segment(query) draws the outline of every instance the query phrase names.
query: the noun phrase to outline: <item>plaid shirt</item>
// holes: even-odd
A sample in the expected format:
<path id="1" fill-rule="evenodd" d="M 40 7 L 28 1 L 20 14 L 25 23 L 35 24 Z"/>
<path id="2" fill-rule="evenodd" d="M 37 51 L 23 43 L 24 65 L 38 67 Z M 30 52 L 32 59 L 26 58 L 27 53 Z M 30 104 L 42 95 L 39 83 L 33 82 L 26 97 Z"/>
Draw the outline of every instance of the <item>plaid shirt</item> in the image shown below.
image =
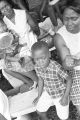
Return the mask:
<path id="1" fill-rule="evenodd" d="M 50 97 L 51 95 L 53 99 L 54 98 L 62 97 L 62 96 L 64 93 L 66 88 L 66 84 L 64 84 L 64 80 L 68 77 L 67 71 L 66 73 L 60 64 L 59 64 L 55 61 L 50 60 L 49 66 L 45 69 L 43 69 L 39 67 L 36 65 L 35 64 L 35 69 L 37 74 L 39 78 L 44 80 L 44 86 L 45 90 L 49 93 Z"/>

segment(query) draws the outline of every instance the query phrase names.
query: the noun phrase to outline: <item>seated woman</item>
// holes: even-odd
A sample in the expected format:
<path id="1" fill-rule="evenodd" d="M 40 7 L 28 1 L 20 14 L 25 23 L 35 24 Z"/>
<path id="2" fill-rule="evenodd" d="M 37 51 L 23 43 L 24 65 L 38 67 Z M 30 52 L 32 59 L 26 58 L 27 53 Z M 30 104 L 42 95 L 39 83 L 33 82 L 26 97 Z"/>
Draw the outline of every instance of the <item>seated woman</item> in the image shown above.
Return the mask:
<path id="1" fill-rule="evenodd" d="M 11 32 L 7 31 L 7 27 L 5 23 L 1 20 L 0 23 L 0 49 L 3 50 L 3 55 L 4 53 L 3 60 L 3 70 L 4 68 L 6 72 L 11 75 L 19 79 L 28 85 L 26 86 L 29 87 L 33 85 L 33 81 L 37 81 L 37 77 L 35 73 L 32 76 L 32 77 L 28 74 L 26 73 L 34 69 L 33 66 L 31 59 L 32 58 L 28 56 L 29 52 L 27 46 L 28 45 L 23 44 L 25 45 L 20 45 L 19 43 L 19 39 L 17 35 L 17 37 L 13 37 L 15 36 L 11 33 L 12 31 Z"/>
<path id="2" fill-rule="evenodd" d="M 19 37 L 19 44 L 24 44 L 26 43 L 29 49 L 29 51 L 33 43 L 37 41 L 37 37 L 34 33 L 38 32 L 36 33 L 38 33 L 39 29 L 38 27 L 32 19 L 28 13 L 29 12 L 27 12 L 24 10 L 12 9 L 10 5 L 8 4 L 6 0 L 1 0 L 0 3 L 0 10 L 3 16 L 3 19 L 5 23 L 6 24 L 8 29 L 11 30 L 15 31 L 15 33 L 17 33 Z M 33 70 L 26 72 L 26 76 L 32 79 L 36 80 L 36 77 L 35 72 L 33 67 Z M 16 75 L 14 71 L 13 73 L 14 73 L 13 75 L 11 71 L 4 70 L 6 71 L 3 71 L 7 74 L 9 74 L 13 76 L 14 77 L 19 78 L 17 77 L 21 78 L 20 80 L 22 79 L 23 76 L 19 73 L 16 72 Z M 12 78 L 10 81 L 13 85 L 15 83 L 14 87 L 15 85 L 16 87 L 16 82 L 20 83 L 19 82 L 19 81 L 13 82 Z M 24 71 L 23 74 L 25 74 Z"/>
<path id="3" fill-rule="evenodd" d="M 65 69 L 69 70 L 70 72 L 71 77 L 72 75 L 73 82 L 70 94 L 70 98 L 75 106 L 76 106 L 79 116 L 78 120 L 79 118 L 80 120 L 80 0 L 72 0 L 71 2 L 71 0 L 64 6 L 63 7 L 63 18 L 64 26 L 60 29 L 59 30 L 55 36 L 55 45 L 61 59 L 63 65 Z"/>

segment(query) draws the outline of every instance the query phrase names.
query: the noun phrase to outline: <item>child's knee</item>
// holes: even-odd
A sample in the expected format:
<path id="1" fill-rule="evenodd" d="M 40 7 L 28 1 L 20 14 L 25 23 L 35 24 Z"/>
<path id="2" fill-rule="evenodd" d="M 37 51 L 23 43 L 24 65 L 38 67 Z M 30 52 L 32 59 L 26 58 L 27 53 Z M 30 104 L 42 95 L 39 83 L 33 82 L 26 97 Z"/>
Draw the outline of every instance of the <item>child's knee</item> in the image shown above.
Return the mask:
<path id="1" fill-rule="evenodd" d="M 52 6 L 48 6 L 47 8 L 48 16 L 50 17 L 51 21 L 55 27 L 56 26 L 58 25 L 57 20 L 56 14 L 54 8 Z"/>

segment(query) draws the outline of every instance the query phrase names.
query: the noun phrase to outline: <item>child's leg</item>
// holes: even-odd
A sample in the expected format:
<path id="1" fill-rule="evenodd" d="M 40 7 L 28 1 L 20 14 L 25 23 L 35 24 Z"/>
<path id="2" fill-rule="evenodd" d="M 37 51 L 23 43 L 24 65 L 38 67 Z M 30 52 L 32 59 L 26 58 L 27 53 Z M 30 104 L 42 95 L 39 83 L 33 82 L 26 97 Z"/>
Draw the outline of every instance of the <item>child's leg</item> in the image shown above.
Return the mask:
<path id="1" fill-rule="evenodd" d="M 38 78 L 35 71 L 33 69 L 32 71 L 26 72 L 21 72 L 21 74 L 29 78 L 34 81 L 38 82 Z"/>
<path id="2" fill-rule="evenodd" d="M 32 86 L 34 84 L 32 80 L 26 76 L 24 76 L 21 74 L 20 73 L 7 70 L 4 71 L 8 74 L 9 74 L 14 77 L 22 81 L 24 82 L 22 83 L 25 83 L 29 85 L 30 86 Z"/>
<path id="3" fill-rule="evenodd" d="M 57 19 L 55 13 L 55 12 L 52 6 L 48 5 L 46 11 L 47 9 L 47 13 L 50 18 L 53 25 L 56 26 L 58 25 Z"/>
<path id="4" fill-rule="evenodd" d="M 6 95 L 9 96 L 13 96 L 19 93 L 20 92 L 20 88 L 18 87 L 19 88 L 12 89 L 5 92 Z"/>
<path id="5" fill-rule="evenodd" d="M 58 16 L 63 23 L 63 20 L 59 7 L 58 3 L 54 5 L 55 8 Z"/>

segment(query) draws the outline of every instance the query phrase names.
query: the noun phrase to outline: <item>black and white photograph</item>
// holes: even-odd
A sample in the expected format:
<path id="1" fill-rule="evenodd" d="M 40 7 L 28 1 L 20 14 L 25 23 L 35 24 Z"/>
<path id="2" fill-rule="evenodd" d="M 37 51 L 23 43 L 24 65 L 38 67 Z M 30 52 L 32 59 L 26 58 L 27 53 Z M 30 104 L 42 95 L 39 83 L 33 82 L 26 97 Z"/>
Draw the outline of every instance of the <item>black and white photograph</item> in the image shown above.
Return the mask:
<path id="1" fill-rule="evenodd" d="M 80 0 L 0 0 L 0 120 L 80 120 L 80 62 Z"/>

